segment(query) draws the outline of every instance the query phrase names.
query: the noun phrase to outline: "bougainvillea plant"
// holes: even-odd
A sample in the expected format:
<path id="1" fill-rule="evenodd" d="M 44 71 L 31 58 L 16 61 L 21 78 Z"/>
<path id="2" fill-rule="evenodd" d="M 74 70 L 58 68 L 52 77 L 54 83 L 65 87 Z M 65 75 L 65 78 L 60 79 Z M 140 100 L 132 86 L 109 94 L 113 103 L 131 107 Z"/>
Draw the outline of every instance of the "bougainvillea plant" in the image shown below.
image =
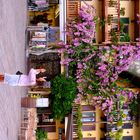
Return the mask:
<path id="1" fill-rule="evenodd" d="M 67 24 L 68 26 L 67 35 L 70 36 L 71 40 L 72 41 L 68 44 L 60 43 L 58 44 L 61 45 L 61 49 L 59 51 L 61 54 L 62 52 L 66 55 L 66 59 L 61 60 L 61 64 L 69 66 L 69 74 L 74 77 L 76 76 L 76 81 L 78 84 L 77 88 L 80 94 L 86 94 L 91 93 L 89 94 L 99 95 L 103 94 L 104 95 L 112 93 L 112 90 L 117 89 L 114 85 L 116 86 L 115 82 L 118 78 L 118 75 L 123 71 L 127 70 L 130 64 L 136 59 L 140 56 L 140 46 L 127 45 L 97 46 L 93 45 L 92 41 L 95 39 L 95 34 L 96 32 L 95 27 L 95 23 L 94 19 L 95 11 L 92 7 L 88 6 L 89 7 L 82 7 L 79 13 L 79 17 Z"/>
<path id="2" fill-rule="evenodd" d="M 109 121 L 114 121 L 113 118 L 117 118 L 118 122 L 122 120 L 126 115 L 123 111 L 123 106 L 129 106 L 130 102 L 134 99 L 134 96 L 138 94 L 124 88 L 118 86 L 116 82 L 120 73 L 127 70 L 132 62 L 136 59 L 140 57 L 140 45 L 133 45 L 129 44 L 119 45 L 120 44 L 114 45 L 94 45 L 95 38 L 96 34 L 96 28 L 95 30 L 96 23 L 94 18 L 95 16 L 95 9 L 92 7 L 87 5 L 86 7 L 82 7 L 77 18 L 71 21 L 67 25 L 67 30 L 66 32 L 71 41 L 66 44 L 62 42 L 58 43 L 61 47 L 58 52 L 60 53 L 64 53 L 65 57 L 61 62 L 62 65 L 68 66 L 69 70 L 69 75 L 76 78 L 78 92 L 77 97 L 74 101 L 78 104 L 80 104 L 83 95 L 85 96 L 90 94 L 93 96 L 90 100 L 91 104 L 99 107 L 103 111 L 105 116 L 109 116 Z"/>

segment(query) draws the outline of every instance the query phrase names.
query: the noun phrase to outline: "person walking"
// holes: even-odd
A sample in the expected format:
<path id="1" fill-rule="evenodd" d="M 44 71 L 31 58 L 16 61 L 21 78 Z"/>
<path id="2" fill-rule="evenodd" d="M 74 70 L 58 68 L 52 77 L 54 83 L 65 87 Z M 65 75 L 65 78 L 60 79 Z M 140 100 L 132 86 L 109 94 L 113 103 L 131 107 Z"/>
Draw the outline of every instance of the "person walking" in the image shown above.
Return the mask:
<path id="1" fill-rule="evenodd" d="M 37 75 L 40 73 L 44 73 L 46 70 L 42 68 L 38 69 L 31 68 L 28 75 L 20 74 L 22 75 L 10 74 L 6 73 L 3 75 L 4 74 L 0 74 L 0 82 L 5 83 L 3 84 L 7 84 L 11 86 L 32 86 L 36 85 L 38 81 L 43 81 L 43 82 L 47 81 L 44 79 L 47 77 L 42 77 L 36 78 L 36 74 Z"/>

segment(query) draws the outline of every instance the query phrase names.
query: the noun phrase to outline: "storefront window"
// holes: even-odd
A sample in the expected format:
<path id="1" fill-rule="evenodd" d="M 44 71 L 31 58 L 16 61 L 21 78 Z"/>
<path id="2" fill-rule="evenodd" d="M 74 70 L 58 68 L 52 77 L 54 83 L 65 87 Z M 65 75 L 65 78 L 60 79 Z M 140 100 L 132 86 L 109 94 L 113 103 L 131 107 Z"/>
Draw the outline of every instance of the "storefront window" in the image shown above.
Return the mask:
<path id="1" fill-rule="evenodd" d="M 58 0 L 28 0 L 28 26 L 48 26 L 49 28 L 48 33 L 48 37 L 49 37 L 47 41 L 48 41 L 48 45 L 52 45 L 52 43 L 58 42 L 60 40 L 59 23 L 60 12 L 59 7 L 60 7 L 59 2 Z"/>
<path id="2" fill-rule="evenodd" d="M 61 73 L 60 67 L 60 57 L 57 52 L 57 50 L 52 50 L 53 46 L 57 44 L 60 40 L 60 24 L 59 24 L 62 19 L 60 21 L 60 16 L 61 14 L 59 9 L 61 8 L 62 10 L 62 4 L 59 4 L 59 0 L 28 0 L 28 25 L 26 34 L 27 42 L 27 57 L 29 57 L 28 62 L 29 60 L 29 68 L 35 68 L 42 67 L 46 69 L 46 71 L 43 76 L 45 76 L 47 81 L 49 81 L 55 77 L 57 75 Z M 49 83 L 45 83 L 44 87 L 49 87 L 51 86 L 47 84 Z"/>
<path id="3" fill-rule="evenodd" d="M 51 26 L 59 26 L 59 4 L 58 0 L 39 0 L 41 1 L 35 0 L 29 0 L 28 3 L 28 9 L 29 21 L 29 25 L 38 25 L 40 23 L 45 23 Z"/>

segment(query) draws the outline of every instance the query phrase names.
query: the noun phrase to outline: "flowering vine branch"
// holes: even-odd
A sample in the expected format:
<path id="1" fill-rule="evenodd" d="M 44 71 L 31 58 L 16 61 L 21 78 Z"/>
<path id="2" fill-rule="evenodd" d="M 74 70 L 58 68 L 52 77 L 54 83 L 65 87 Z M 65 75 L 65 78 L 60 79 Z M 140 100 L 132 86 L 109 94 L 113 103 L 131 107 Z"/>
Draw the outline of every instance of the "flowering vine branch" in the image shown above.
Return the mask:
<path id="1" fill-rule="evenodd" d="M 67 30 L 66 32 L 70 40 L 67 44 L 60 42 L 59 44 L 61 47 L 58 52 L 63 54 L 67 57 L 61 61 L 61 65 L 67 65 L 69 68 L 69 75 L 76 78 L 75 79 L 77 83 L 78 94 L 75 100 L 76 103 L 80 103 L 83 95 L 92 94 L 94 96 L 90 99 L 90 103 L 94 105 L 99 107 L 103 111 L 105 116 L 110 116 L 109 119 L 110 121 L 114 121 L 113 118 L 122 119 L 124 115 L 124 112 L 122 112 L 124 106 L 128 106 L 137 94 L 131 91 L 118 86 L 116 82 L 120 73 L 127 70 L 130 64 L 135 60 L 140 57 L 140 45 L 133 45 L 127 44 L 121 45 L 99 46 L 92 44 L 95 40 L 96 32 L 95 28 L 96 24 L 94 19 L 95 15 L 95 8 L 88 6 L 86 7 L 82 7 L 79 13 L 79 16 L 74 20 L 70 21 L 67 25 Z M 119 109 L 117 108 L 116 103 L 119 102 Z M 120 113 L 120 116 L 115 116 Z M 116 110 L 118 112 L 112 112 Z"/>

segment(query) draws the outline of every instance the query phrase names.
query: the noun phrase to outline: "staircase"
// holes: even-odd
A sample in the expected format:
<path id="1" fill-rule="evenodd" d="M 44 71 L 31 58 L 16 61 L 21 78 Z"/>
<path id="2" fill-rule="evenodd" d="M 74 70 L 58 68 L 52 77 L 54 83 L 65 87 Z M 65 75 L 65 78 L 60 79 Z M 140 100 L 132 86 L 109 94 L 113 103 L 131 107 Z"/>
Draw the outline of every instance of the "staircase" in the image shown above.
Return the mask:
<path id="1" fill-rule="evenodd" d="M 81 109 L 82 115 L 81 122 L 83 118 L 84 119 L 89 119 L 89 122 L 82 122 L 82 126 L 81 128 L 83 133 L 83 131 L 87 131 L 91 132 L 89 131 L 94 131 L 96 127 L 95 124 L 93 124 L 92 120 L 90 123 L 90 119 L 94 117 L 92 116 L 83 116 L 83 113 L 88 112 L 90 112 L 91 110 L 92 114 L 94 110 L 95 112 L 95 107 L 88 105 L 81 105 Z M 71 122 L 72 126 L 72 140 L 78 140 L 78 137 L 77 132 L 78 128 L 76 118 L 77 120 L 76 115 L 76 114 L 78 110 L 79 105 L 74 105 L 72 109 L 72 118 L 71 116 L 72 120 Z M 92 136 L 88 137 L 85 138 L 84 136 L 82 140 L 94 140 L 95 138 L 96 137 L 91 137 Z"/>
<path id="2" fill-rule="evenodd" d="M 111 37 L 110 32 L 113 30 L 115 34 L 117 39 L 119 40 L 120 36 L 120 0 L 105 0 L 105 13 L 106 21 L 108 21 L 105 26 L 105 42 L 109 42 L 111 41 Z"/>

